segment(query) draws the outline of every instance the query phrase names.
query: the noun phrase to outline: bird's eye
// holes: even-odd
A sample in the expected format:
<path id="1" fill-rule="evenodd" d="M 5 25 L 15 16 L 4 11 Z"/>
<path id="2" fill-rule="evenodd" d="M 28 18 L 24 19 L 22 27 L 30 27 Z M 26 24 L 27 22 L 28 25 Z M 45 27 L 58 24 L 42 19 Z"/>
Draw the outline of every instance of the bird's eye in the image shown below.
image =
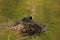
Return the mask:
<path id="1" fill-rule="evenodd" d="M 30 16 L 29 19 L 32 19 L 32 16 Z"/>

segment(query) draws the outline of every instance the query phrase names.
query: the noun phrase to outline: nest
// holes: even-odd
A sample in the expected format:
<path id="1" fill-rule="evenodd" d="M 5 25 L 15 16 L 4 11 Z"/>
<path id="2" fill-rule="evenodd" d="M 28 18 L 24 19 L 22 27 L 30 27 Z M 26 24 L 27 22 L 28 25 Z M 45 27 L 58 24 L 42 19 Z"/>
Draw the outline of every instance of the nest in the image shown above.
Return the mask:
<path id="1" fill-rule="evenodd" d="M 32 17 L 25 17 L 27 18 L 23 18 L 22 20 L 15 22 L 11 27 L 10 25 L 10 29 L 15 31 L 18 32 L 20 32 L 18 33 L 24 36 L 28 36 L 26 35 L 31 36 L 36 34 L 40 34 L 40 35 L 44 32 L 45 32 L 46 29 L 43 29 L 47 26 L 46 25 L 42 25 L 32 19 Z"/>

